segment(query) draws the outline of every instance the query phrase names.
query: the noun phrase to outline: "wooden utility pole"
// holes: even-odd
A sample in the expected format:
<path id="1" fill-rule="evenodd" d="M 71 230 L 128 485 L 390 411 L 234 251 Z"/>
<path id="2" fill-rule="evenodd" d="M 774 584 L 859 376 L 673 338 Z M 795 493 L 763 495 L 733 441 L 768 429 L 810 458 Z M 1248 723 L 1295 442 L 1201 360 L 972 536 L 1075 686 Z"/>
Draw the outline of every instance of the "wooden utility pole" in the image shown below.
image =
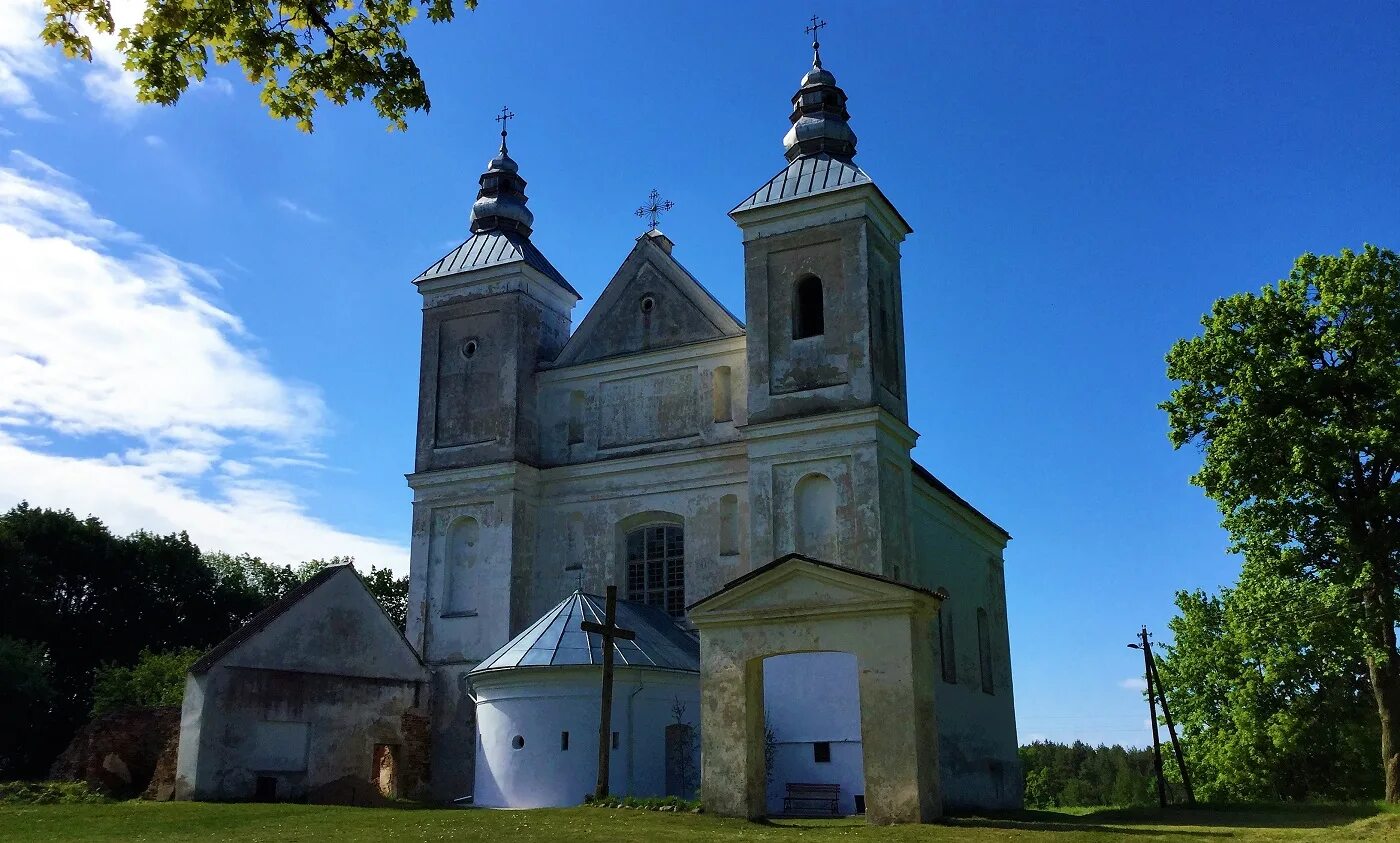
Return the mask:
<path id="1" fill-rule="evenodd" d="M 1161 702 L 1163 714 L 1166 723 L 1185 792 L 1188 805 L 1194 806 L 1195 802 L 1193 790 L 1184 758 L 1184 754 L 1174 726 L 1173 720 L 1169 711 L 1165 690 L 1157 668 L 1155 657 L 1150 650 L 1150 642 L 1145 642 L 1148 655 L 1148 663 L 1152 672 L 1152 679 Z"/>
<path id="2" fill-rule="evenodd" d="M 1147 687 L 1151 725 L 1154 748 L 1154 763 L 1157 780 L 1157 786 L 1160 808 L 1167 808 L 1167 800 L 1160 742 L 1160 737 L 1156 711 L 1156 701 L 1154 680 L 1155 672 L 1153 668 L 1147 629 L 1144 625 L 1139 633 L 1140 644 L 1128 644 L 1130 648 L 1142 650 L 1144 657 L 1144 665 Z"/>
<path id="3" fill-rule="evenodd" d="M 601 693 L 601 707 L 598 740 L 598 771 L 594 797 L 600 800 L 608 795 L 609 785 L 611 715 L 613 691 L 613 643 L 615 639 L 634 640 L 635 632 L 616 627 L 616 612 L 617 590 L 615 585 L 608 585 L 606 589 L 605 614 L 602 624 L 591 621 L 582 621 L 581 628 L 584 632 L 600 634 L 603 642 Z"/>

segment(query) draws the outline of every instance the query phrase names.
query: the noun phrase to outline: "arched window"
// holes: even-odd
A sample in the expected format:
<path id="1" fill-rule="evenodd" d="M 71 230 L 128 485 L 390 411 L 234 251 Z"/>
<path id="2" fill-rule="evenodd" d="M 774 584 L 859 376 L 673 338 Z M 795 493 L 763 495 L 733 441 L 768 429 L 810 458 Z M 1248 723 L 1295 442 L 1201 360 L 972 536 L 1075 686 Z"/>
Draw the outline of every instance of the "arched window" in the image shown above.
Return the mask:
<path id="1" fill-rule="evenodd" d="M 627 581 L 627 599 L 661 608 L 673 617 L 683 616 L 685 607 L 684 530 L 680 524 L 652 524 L 630 531 L 626 537 Z"/>
<path id="2" fill-rule="evenodd" d="M 794 290 L 793 305 L 793 339 L 799 339 L 824 334 L 824 304 L 822 283 L 819 278 L 809 275 L 799 279 Z"/>
<path id="3" fill-rule="evenodd" d="M 795 548 L 798 552 L 823 561 L 836 561 L 835 532 L 836 523 L 837 490 L 832 480 L 824 474 L 814 473 L 801 478 L 796 485 L 794 495 Z"/>
<path id="4" fill-rule="evenodd" d="M 476 586 L 475 578 L 477 558 L 476 546 L 479 538 L 479 525 L 475 518 L 465 517 L 454 522 L 448 532 L 446 551 L 447 589 L 444 605 L 443 614 L 453 616 L 467 616 L 475 614 Z"/>
<path id="5" fill-rule="evenodd" d="M 956 685 L 957 680 L 956 657 L 954 629 L 952 610 L 945 602 L 940 608 L 938 618 L 938 634 L 942 677 L 945 682 Z"/>

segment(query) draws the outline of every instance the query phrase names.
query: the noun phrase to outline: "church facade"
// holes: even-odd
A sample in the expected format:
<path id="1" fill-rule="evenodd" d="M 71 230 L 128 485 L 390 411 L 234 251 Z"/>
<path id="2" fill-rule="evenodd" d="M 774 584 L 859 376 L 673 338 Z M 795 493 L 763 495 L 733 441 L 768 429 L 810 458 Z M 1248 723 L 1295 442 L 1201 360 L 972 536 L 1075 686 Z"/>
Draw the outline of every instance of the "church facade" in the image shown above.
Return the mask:
<path id="1" fill-rule="evenodd" d="M 922 273 L 906 288 L 899 248 L 912 228 L 855 160 L 856 143 L 843 91 L 817 58 L 794 96 L 784 167 L 729 213 L 741 232 L 745 288 L 743 320 L 717 300 L 678 262 L 672 240 L 654 228 L 638 240 L 598 299 L 573 329 L 578 293 L 532 241 L 533 221 L 520 171 L 504 144 L 481 177 L 469 238 L 414 279 L 423 301 L 422 359 L 415 463 L 408 637 L 430 673 L 432 793 L 447 802 L 473 793 L 478 729 L 470 671 L 576 590 L 597 593 L 616 583 L 622 598 L 655 607 L 685 628 L 687 607 L 751 570 L 791 552 L 945 593 L 934 643 L 940 766 L 944 800 L 949 807 L 1020 807 L 1020 791 L 1003 570 L 1007 533 L 910 458 L 917 436 L 909 421 L 902 298 L 928 290 Z M 797 654 L 770 659 L 765 668 L 777 782 L 840 779 L 853 796 L 859 785 L 859 713 L 850 654 Z"/>

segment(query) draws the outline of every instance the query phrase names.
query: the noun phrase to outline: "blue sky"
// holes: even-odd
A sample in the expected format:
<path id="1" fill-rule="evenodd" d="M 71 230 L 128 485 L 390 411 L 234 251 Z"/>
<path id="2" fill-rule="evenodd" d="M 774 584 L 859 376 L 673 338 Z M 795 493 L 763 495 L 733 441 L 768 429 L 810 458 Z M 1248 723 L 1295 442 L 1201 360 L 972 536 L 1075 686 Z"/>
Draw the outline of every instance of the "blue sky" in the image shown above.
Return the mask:
<path id="1" fill-rule="evenodd" d="M 677 204 L 663 223 L 681 261 L 736 313 L 743 306 L 740 236 L 725 212 L 780 168 L 788 101 L 807 65 L 806 4 L 517 4 L 491 0 L 450 26 L 414 25 L 409 35 L 435 104 L 403 133 L 388 133 L 368 105 L 321 110 L 312 136 L 264 116 L 254 92 L 226 67 L 174 108 L 138 107 L 109 47 L 92 66 L 67 63 L 35 43 L 40 0 L 13 0 L 0 9 L 0 507 L 19 499 L 101 515 L 118 529 L 188 529 L 200 544 L 284 561 L 339 553 L 405 566 L 420 316 L 411 277 L 464 237 L 477 177 L 497 142 L 492 116 L 506 102 L 516 113 L 510 147 L 528 182 L 538 244 L 583 294 L 575 326 L 642 230 L 632 213 L 653 186 Z M 1014 534 L 1006 559 L 1020 736 L 1136 743 L 1147 740 L 1131 637 L 1141 623 L 1163 632 L 1177 588 L 1215 588 L 1235 575 L 1213 505 L 1186 483 L 1198 455 L 1170 450 L 1158 404 L 1169 391 L 1161 358 L 1217 297 L 1281 278 L 1297 254 L 1377 243 L 1400 248 L 1400 8 L 1393 4 L 1139 4 L 1107 3 L 846 4 L 825 10 L 824 60 L 848 94 L 862 164 L 915 228 L 903 252 L 912 425 L 922 434 L 916 458 Z"/>

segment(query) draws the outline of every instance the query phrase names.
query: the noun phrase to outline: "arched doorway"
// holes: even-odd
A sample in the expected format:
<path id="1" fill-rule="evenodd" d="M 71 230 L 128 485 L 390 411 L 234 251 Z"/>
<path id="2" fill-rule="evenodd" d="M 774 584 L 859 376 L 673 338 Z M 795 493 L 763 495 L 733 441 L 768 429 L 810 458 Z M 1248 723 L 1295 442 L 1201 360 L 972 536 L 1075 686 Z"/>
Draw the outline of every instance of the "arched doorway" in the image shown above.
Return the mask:
<path id="1" fill-rule="evenodd" d="M 768 814 L 764 716 L 764 663 L 769 657 L 816 651 L 852 653 L 859 665 L 857 681 L 867 821 L 876 824 L 931 821 L 941 814 L 931 634 L 941 598 L 937 594 L 881 577 L 794 554 L 786 556 L 733 581 L 690 607 L 689 617 L 701 635 L 702 792 L 708 812 L 756 819 Z"/>

